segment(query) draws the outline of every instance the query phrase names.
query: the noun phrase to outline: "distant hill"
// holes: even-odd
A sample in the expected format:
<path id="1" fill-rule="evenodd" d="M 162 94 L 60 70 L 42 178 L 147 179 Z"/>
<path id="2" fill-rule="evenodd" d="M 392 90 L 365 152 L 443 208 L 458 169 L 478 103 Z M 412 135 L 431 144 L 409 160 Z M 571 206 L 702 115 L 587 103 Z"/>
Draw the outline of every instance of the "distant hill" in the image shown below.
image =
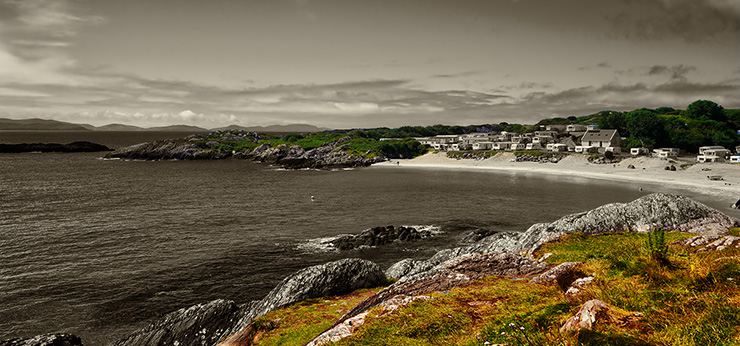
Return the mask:
<path id="1" fill-rule="evenodd" d="M 318 127 L 313 125 L 305 124 L 291 124 L 287 125 L 280 125 L 260 126 L 256 126 L 246 127 L 238 125 L 231 125 L 224 127 L 212 129 L 217 131 L 222 130 L 239 130 L 255 132 L 268 132 L 287 133 L 291 132 L 296 133 L 301 133 L 320 132 L 324 131 L 331 130 L 330 128 Z"/>
<path id="2" fill-rule="evenodd" d="M 140 127 L 131 125 L 119 124 L 110 124 L 106 125 L 94 128 L 93 130 L 98 131 L 146 131 L 147 129 Z"/>
<path id="3" fill-rule="evenodd" d="M 44 119 L 24 119 L 18 120 L 14 119 L 0 118 L 0 131 L 90 131 L 90 128 L 84 125 Z"/>
<path id="4" fill-rule="evenodd" d="M 209 130 L 201 127 L 186 125 L 172 125 L 168 126 L 152 127 L 145 129 L 148 131 L 153 131 L 174 132 L 208 132 Z"/>

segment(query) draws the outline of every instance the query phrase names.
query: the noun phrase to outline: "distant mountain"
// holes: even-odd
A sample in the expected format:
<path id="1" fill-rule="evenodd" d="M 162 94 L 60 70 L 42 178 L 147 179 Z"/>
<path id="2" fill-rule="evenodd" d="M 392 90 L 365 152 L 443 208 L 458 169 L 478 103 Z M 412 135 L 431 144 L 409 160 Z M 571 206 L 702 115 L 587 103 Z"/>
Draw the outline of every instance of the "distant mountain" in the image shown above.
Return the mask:
<path id="1" fill-rule="evenodd" d="M 238 125 L 232 125 L 211 130 L 195 126 L 187 125 L 173 125 L 145 128 L 137 126 L 115 123 L 102 126 L 95 126 L 87 124 L 78 124 L 53 120 L 41 119 L 16 119 L 0 118 L 0 131 L 86 131 L 151 131 L 174 132 L 191 132 L 195 133 L 222 130 L 241 130 L 255 132 L 298 133 L 319 132 L 331 129 L 305 124 L 275 125 L 267 126 L 258 126 L 246 127 Z"/>
<path id="2" fill-rule="evenodd" d="M 84 125 L 44 119 L 23 119 L 19 120 L 15 119 L 0 118 L 0 131 L 9 131 L 13 130 L 18 131 L 89 131 L 91 129 Z"/>
<path id="3" fill-rule="evenodd" d="M 152 127 L 145 129 L 148 131 L 153 131 L 174 132 L 207 132 L 211 130 L 195 126 L 185 125 L 171 125 L 169 126 Z"/>
<path id="4" fill-rule="evenodd" d="M 264 133 L 266 132 L 289 133 L 297 133 L 320 132 L 324 131 L 331 130 L 330 128 L 318 127 L 313 125 L 305 124 L 292 124 L 288 125 L 280 125 L 260 126 L 256 126 L 246 127 L 238 125 L 231 125 L 224 127 L 212 129 L 216 131 L 223 130 L 238 130 L 256 132 L 260 132 Z"/>
<path id="5" fill-rule="evenodd" d="M 119 124 L 109 124 L 102 126 L 96 127 L 92 130 L 99 131 L 146 131 L 147 129 L 140 127 L 131 125 Z"/>

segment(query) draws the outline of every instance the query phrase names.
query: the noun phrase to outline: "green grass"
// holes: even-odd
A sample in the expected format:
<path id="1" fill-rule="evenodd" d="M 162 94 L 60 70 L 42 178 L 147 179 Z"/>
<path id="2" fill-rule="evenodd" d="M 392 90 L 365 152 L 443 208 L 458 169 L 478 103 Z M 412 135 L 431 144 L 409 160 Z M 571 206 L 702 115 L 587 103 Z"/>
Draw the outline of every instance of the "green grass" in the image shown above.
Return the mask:
<path id="1" fill-rule="evenodd" d="M 509 278 L 487 277 L 470 285 L 432 294 L 430 300 L 418 300 L 393 312 L 388 312 L 379 307 L 371 309 L 364 325 L 351 336 L 336 343 L 341 345 L 481 345 L 485 343 L 518 345 L 740 345 L 740 260 L 740 250 L 734 248 L 716 252 L 694 252 L 669 242 L 694 235 L 667 231 L 664 235 L 667 244 L 664 256 L 671 265 L 661 265 L 650 253 L 646 233 L 622 233 L 594 236 L 571 234 L 543 246 L 534 256 L 540 256 L 548 251 L 554 254 L 546 260 L 553 264 L 569 261 L 583 262 L 582 271 L 596 274 L 594 281 L 577 296 L 568 296 L 556 284 L 540 285 Z M 356 295 L 307 301 L 271 313 L 256 322 L 265 326 L 257 336 L 256 345 L 299 345 L 310 340 L 373 291 L 359 291 Z M 612 306 L 611 320 L 598 323 L 593 330 L 560 333 L 558 328 L 578 310 L 582 303 L 591 299 L 600 299 Z"/>

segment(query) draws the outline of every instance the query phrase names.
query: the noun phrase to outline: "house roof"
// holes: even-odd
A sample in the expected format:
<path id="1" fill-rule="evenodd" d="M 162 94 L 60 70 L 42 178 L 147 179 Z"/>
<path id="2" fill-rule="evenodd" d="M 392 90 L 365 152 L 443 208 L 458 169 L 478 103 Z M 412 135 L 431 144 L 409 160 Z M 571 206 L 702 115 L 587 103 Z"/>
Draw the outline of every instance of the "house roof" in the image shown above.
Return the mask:
<path id="1" fill-rule="evenodd" d="M 584 141 L 609 141 L 617 134 L 617 130 L 613 129 L 603 130 L 588 130 L 583 136 L 581 140 Z"/>

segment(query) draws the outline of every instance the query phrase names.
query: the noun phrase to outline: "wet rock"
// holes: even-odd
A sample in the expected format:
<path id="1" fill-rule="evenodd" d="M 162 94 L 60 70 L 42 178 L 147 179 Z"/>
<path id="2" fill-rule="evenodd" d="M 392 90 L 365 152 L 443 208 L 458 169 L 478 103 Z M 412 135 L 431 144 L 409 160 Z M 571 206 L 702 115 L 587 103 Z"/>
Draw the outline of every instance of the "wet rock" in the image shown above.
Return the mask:
<path id="1" fill-rule="evenodd" d="M 0 342 L 0 346 L 82 346 L 83 344 L 80 337 L 71 334 L 60 333 L 56 334 L 47 334 L 35 336 L 31 338 L 17 338 L 1 341 Z"/>
<path id="2" fill-rule="evenodd" d="M 347 235 L 341 236 L 329 241 L 336 249 L 343 250 L 349 250 L 358 248 L 364 246 L 379 246 L 389 244 L 398 241 L 412 241 L 430 237 L 433 235 L 431 231 L 427 229 L 418 230 L 413 227 L 398 226 L 398 227 L 390 226 L 384 227 L 376 227 L 364 231 L 356 235 Z"/>

